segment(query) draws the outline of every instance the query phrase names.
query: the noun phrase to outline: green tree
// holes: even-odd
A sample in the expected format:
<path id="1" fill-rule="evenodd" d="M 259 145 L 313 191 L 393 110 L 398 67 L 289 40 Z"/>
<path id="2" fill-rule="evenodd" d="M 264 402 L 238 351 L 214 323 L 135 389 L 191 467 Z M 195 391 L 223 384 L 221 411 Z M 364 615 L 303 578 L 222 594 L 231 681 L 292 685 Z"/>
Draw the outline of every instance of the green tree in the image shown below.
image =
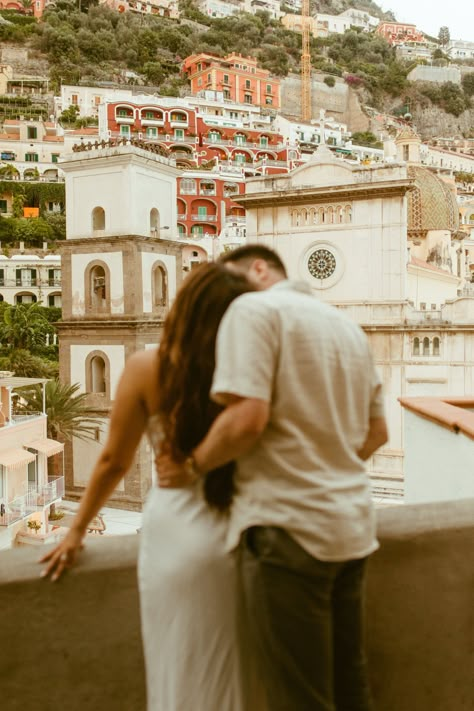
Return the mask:
<path id="1" fill-rule="evenodd" d="M 36 355 L 31 354 L 27 349 L 11 349 L 6 355 L 0 358 L 0 369 L 13 372 L 15 376 L 19 377 L 42 378 L 53 378 L 58 376 L 58 364 L 44 359 Z"/>
<path id="2" fill-rule="evenodd" d="M 443 47 L 447 45 L 450 40 L 450 31 L 448 27 L 446 26 L 442 26 L 439 31 L 438 36 L 438 38 L 440 42 Z"/>
<path id="3" fill-rule="evenodd" d="M 464 75 L 462 79 L 462 86 L 465 94 L 469 97 L 474 96 L 474 71 Z"/>
<path id="4" fill-rule="evenodd" d="M 26 15 L 27 14 L 32 14 L 33 10 L 33 0 L 21 0 L 21 4 L 22 8 Z"/>
<path id="5" fill-rule="evenodd" d="M 7 345 L 14 349 L 22 349 L 31 350 L 36 346 L 44 343 L 46 333 L 52 332 L 52 327 L 44 315 L 41 305 L 37 303 L 31 304 L 22 304 L 10 305 L 4 310 L 3 317 L 3 322 L 0 326 L 0 339 L 2 343 Z"/>
<path id="6" fill-rule="evenodd" d="M 96 416 L 94 411 L 87 404 L 87 394 L 79 392 L 80 384 L 65 385 L 56 379 L 46 383 L 45 394 L 47 421 L 47 436 L 52 439 L 70 440 L 74 437 L 84 440 L 89 439 L 95 439 L 96 430 L 102 426 L 102 421 Z M 42 386 L 35 386 L 29 390 L 22 392 L 23 406 L 25 410 L 41 411 L 43 406 L 42 399 Z"/>

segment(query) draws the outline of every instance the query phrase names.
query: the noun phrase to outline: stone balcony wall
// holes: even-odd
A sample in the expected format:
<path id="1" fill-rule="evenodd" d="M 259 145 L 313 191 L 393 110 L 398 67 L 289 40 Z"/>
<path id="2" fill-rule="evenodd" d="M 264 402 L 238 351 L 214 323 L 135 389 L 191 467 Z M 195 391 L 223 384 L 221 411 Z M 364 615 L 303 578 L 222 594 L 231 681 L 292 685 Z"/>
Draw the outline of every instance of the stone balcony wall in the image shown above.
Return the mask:
<path id="1" fill-rule="evenodd" d="M 145 711 L 144 679 L 136 582 L 137 537 L 111 537 L 89 542 L 80 565 L 55 585 L 39 579 L 38 550 L 11 550 L 0 555 L 0 683 L 2 711 L 48 711 L 59 708 L 69 711 Z M 474 500 L 388 508 L 379 510 L 379 536 L 382 548 L 371 559 L 368 584 L 368 622 L 370 669 L 377 711 L 472 711 L 474 700 L 472 677 L 474 659 L 472 606 L 474 586 Z"/>

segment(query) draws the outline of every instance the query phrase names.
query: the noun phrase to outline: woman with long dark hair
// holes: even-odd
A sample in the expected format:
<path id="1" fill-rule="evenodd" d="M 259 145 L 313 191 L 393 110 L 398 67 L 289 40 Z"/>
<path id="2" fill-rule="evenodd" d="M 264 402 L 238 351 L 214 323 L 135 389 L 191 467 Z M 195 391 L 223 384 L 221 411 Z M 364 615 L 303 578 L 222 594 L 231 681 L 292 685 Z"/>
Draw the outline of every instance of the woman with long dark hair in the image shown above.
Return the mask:
<path id="1" fill-rule="evenodd" d="M 138 570 L 149 711 L 257 711 L 256 698 L 249 684 L 250 675 L 243 673 L 236 573 L 232 557 L 225 553 L 226 513 L 231 503 L 233 490 L 233 468 L 231 464 L 208 474 L 191 486 L 179 489 L 151 489 L 144 509 Z M 209 397 L 215 362 L 215 344 L 218 327 L 227 308 L 235 298 L 252 289 L 245 277 L 235 274 L 218 264 L 205 264 L 193 271 L 180 290 L 166 320 L 159 350 L 137 353 L 128 360 L 118 387 L 112 411 L 108 440 L 94 470 L 72 527 L 63 541 L 41 560 L 49 562 L 43 574 L 56 579 L 75 561 L 89 523 L 128 470 L 142 435 L 146 431 L 156 452 L 168 451 L 175 460 L 184 462 L 205 434 L 221 409 Z"/>

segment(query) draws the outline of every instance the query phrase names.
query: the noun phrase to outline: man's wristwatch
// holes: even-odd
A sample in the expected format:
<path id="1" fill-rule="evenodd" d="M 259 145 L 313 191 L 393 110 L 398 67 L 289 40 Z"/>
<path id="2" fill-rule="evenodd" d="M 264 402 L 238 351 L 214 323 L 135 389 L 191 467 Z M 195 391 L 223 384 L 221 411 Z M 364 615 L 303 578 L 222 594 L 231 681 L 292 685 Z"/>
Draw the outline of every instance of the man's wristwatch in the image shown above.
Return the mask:
<path id="1" fill-rule="evenodd" d="M 193 482 L 197 481 L 201 477 L 202 473 L 197 466 L 194 456 L 190 455 L 191 456 L 187 457 L 184 463 L 184 469 L 186 473 Z"/>

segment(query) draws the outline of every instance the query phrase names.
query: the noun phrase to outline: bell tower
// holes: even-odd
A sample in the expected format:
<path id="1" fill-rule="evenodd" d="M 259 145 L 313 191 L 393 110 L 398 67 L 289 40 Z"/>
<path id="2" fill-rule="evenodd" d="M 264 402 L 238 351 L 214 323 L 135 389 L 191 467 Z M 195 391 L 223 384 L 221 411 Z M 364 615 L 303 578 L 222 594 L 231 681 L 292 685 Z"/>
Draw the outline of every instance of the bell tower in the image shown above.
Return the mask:
<path id="1" fill-rule="evenodd" d="M 61 247 L 63 282 L 63 318 L 60 328 L 60 374 L 63 382 L 80 384 L 81 392 L 87 393 L 89 405 L 103 422 L 102 430 L 97 430 L 94 440 L 74 440 L 66 449 L 66 496 L 80 498 L 107 435 L 108 416 L 119 378 L 127 358 L 138 350 L 157 347 L 164 319 L 182 278 L 182 246 L 173 239 L 176 228 L 176 178 L 179 172 L 173 161 L 161 155 L 158 148 L 134 141 L 111 141 L 75 147 L 74 153 L 65 156 L 62 166 L 66 176 L 67 236 Z M 151 482 L 152 454 L 146 441 L 142 441 L 131 469 L 114 493 L 110 503 L 123 508 L 140 509 Z"/>

